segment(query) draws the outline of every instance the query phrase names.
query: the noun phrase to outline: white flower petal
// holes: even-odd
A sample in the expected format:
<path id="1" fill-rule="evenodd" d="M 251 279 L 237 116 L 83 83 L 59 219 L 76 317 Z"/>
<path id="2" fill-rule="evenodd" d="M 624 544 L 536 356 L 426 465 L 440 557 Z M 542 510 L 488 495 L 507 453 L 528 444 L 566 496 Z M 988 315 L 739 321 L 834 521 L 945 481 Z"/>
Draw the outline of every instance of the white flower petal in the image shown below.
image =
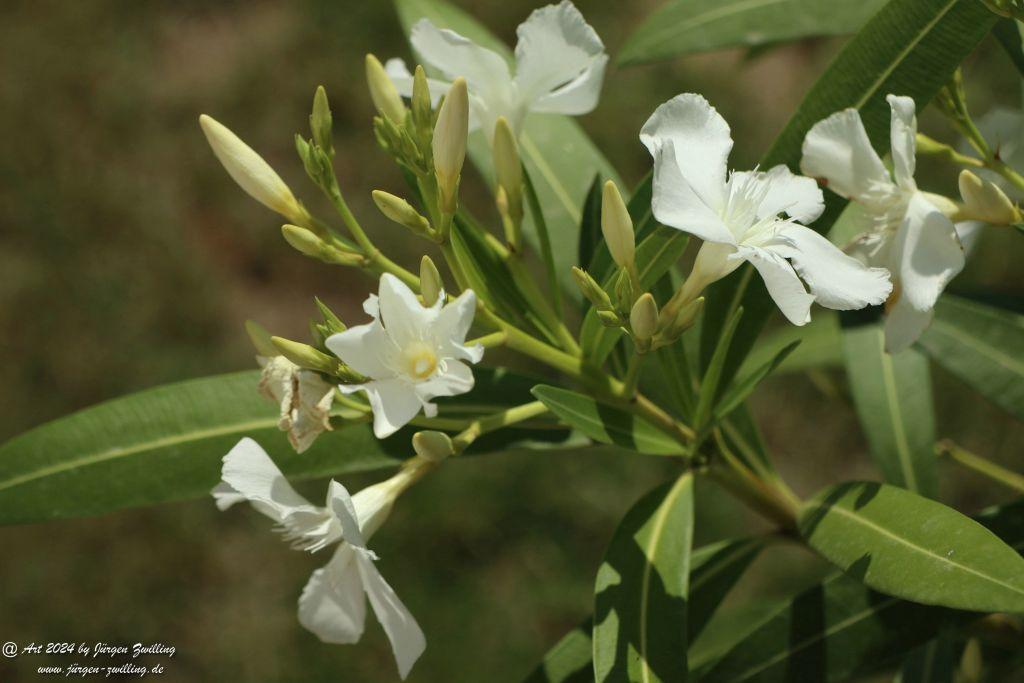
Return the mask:
<path id="1" fill-rule="evenodd" d="M 246 437 L 241 439 L 223 458 L 222 477 L 223 481 L 241 496 L 253 503 L 256 508 L 279 523 L 284 523 L 287 518 L 298 512 L 318 513 L 322 510 L 312 505 L 292 488 L 280 470 L 262 448 L 251 438 Z M 222 487 L 217 488 L 222 495 L 226 490 Z"/>
<path id="2" fill-rule="evenodd" d="M 377 294 L 371 293 L 364 302 L 362 306 L 364 312 L 368 315 L 374 318 L 380 318 L 379 307 L 379 299 Z"/>
<path id="3" fill-rule="evenodd" d="M 426 63 L 440 71 L 448 81 L 453 81 L 460 76 L 465 77 L 472 89 L 480 93 L 488 92 L 496 87 L 504 88 L 512 81 L 506 61 L 499 54 L 480 46 L 456 32 L 446 29 L 440 29 L 427 19 L 421 19 L 412 28 L 410 38 L 413 47 Z"/>
<path id="4" fill-rule="evenodd" d="M 922 311 L 916 310 L 909 304 L 905 298 L 901 297 L 888 309 L 885 324 L 885 351 L 891 354 L 897 353 L 911 346 L 927 328 L 932 321 L 933 309 Z"/>
<path id="5" fill-rule="evenodd" d="M 891 179 L 881 160 L 871 145 L 858 112 L 851 108 L 836 113 L 814 125 L 805 138 L 802 149 L 801 172 L 805 175 L 826 180 L 829 189 L 846 198 L 857 198 L 882 185 L 891 185 Z"/>
<path id="6" fill-rule="evenodd" d="M 405 347 L 409 342 L 422 339 L 437 317 L 439 308 L 428 308 L 423 306 L 409 287 L 395 276 L 385 272 L 381 277 L 379 285 L 379 301 L 380 319 L 384 326 L 387 334 L 400 349 Z"/>
<path id="7" fill-rule="evenodd" d="M 653 215 L 663 224 L 692 234 L 705 241 L 726 244 L 735 244 L 737 240 L 716 210 L 707 204 L 684 177 L 678 165 L 673 142 L 667 139 L 657 149 L 655 153 L 652 206 Z"/>
<path id="8" fill-rule="evenodd" d="M 411 614 L 379 572 L 370 556 L 366 553 L 357 550 L 355 560 L 361 576 L 363 586 L 372 608 L 389 639 L 398 666 L 400 677 L 405 679 L 414 664 L 423 652 L 426 646 L 424 634 Z"/>
<path id="9" fill-rule="evenodd" d="M 465 290 L 459 297 L 444 306 L 433 321 L 431 325 L 431 334 L 436 341 L 442 356 L 460 358 L 477 362 L 483 357 L 483 347 L 476 345 L 471 348 L 463 345 L 474 319 L 477 305 L 476 294 L 471 290 Z"/>
<path id="10" fill-rule="evenodd" d="M 757 219 L 763 219 L 784 213 L 802 223 L 810 223 L 817 219 L 824 210 L 824 198 L 816 180 L 807 177 L 795 175 L 784 165 L 778 165 L 766 172 L 734 172 L 730 178 L 730 183 L 746 182 L 750 179 L 762 186 L 765 194 L 757 210 Z"/>
<path id="11" fill-rule="evenodd" d="M 298 619 L 301 625 L 313 633 L 324 642 L 335 644 L 349 644 L 357 642 L 362 636 L 365 624 L 366 606 L 362 577 L 354 560 L 356 552 L 350 545 L 344 543 L 339 546 L 328 564 L 313 572 L 299 599 Z"/>
<path id="12" fill-rule="evenodd" d="M 915 193 L 911 198 L 903 221 L 896 235 L 892 253 L 893 263 L 890 269 L 897 278 L 900 286 L 900 298 L 917 311 L 930 310 L 948 282 L 962 269 L 965 261 L 963 250 L 952 222 L 920 193 Z"/>
<path id="13" fill-rule="evenodd" d="M 426 402 L 433 398 L 459 395 L 469 392 L 474 387 L 474 379 L 471 369 L 461 361 L 450 359 L 444 361 L 443 371 L 431 378 L 415 385 L 415 390 L 421 401 Z"/>
<path id="14" fill-rule="evenodd" d="M 412 98 L 414 77 L 401 58 L 390 58 L 385 64 L 385 71 L 395 86 L 400 95 L 406 98 Z M 452 83 L 427 77 L 427 82 L 432 106 L 436 107 L 438 102 L 448 90 Z"/>
<path id="15" fill-rule="evenodd" d="M 227 483 L 222 481 L 211 491 L 211 495 L 214 497 L 216 506 L 219 510 L 223 511 L 238 503 L 247 501 L 246 496 L 240 493 Z"/>
<path id="16" fill-rule="evenodd" d="M 994 108 L 977 120 L 977 125 L 984 138 L 998 155 L 998 158 L 1013 168 L 1019 170 L 1024 170 L 1024 111 L 1001 108 Z M 1024 192 L 1012 185 L 995 172 L 984 169 L 977 169 L 977 174 L 1000 187 L 1012 199 L 1018 202 L 1024 201 Z M 976 151 L 965 140 L 960 146 L 960 151 L 968 155 L 976 155 Z"/>
<path id="17" fill-rule="evenodd" d="M 393 376 L 398 350 L 395 344 L 382 326 L 378 319 L 370 323 L 352 327 L 328 337 L 325 341 L 327 348 L 358 373 L 371 377 L 381 379 Z"/>
<path id="18" fill-rule="evenodd" d="M 571 2 L 564 0 L 560 4 L 547 6 L 536 10 L 517 29 L 518 41 L 515 52 L 517 64 L 515 82 L 522 97 L 534 103 L 529 107 L 532 111 L 575 115 L 587 113 L 595 107 L 598 100 L 607 58 L 600 38 Z"/>
<path id="19" fill-rule="evenodd" d="M 374 416 L 374 433 L 377 438 L 386 438 L 402 428 L 418 414 L 422 405 L 412 385 L 401 379 L 374 380 L 362 385 L 354 385 L 347 388 L 353 390 L 365 390 Z"/>
<path id="20" fill-rule="evenodd" d="M 807 284 L 817 303 L 828 308 L 839 310 L 854 310 L 883 303 L 888 297 L 892 289 L 889 272 L 882 268 L 868 268 L 857 260 L 845 254 L 823 236 L 804 226 L 791 224 L 784 229 L 770 248 L 784 258 L 790 259 L 796 271 Z"/>
<path id="21" fill-rule="evenodd" d="M 752 247 L 740 247 L 740 252 L 744 258 L 754 265 L 764 281 L 770 295 L 787 319 L 794 325 L 803 325 L 810 321 L 810 307 L 815 297 L 807 292 L 793 268 L 785 259 L 771 251 Z"/>
<path id="22" fill-rule="evenodd" d="M 327 498 L 328 507 L 332 511 L 339 523 L 342 531 L 342 537 L 347 544 L 359 549 L 363 549 L 367 546 L 360 529 L 358 513 L 355 507 L 352 497 L 344 486 L 339 482 L 332 479 L 329 484 Z"/>
<path id="23" fill-rule="evenodd" d="M 964 250 L 965 258 L 969 257 L 975 247 L 980 236 L 985 223 L 978 221 L 964 221 L 955 223 L 955 228 L 959 239 Z"/>
<path id="24" fill-rule="evenodd" d="M 914 101 L 911 97 L 891 95 L 886 97 L 891 109 L 891 146 L 895 180 L 900 187 L 910 190 L 916 189 L 914 178 L 916 162 L 916 144 L 917 124 Z"/>
<path id="25" fill-rule="evenodd" d="M 724 205 L 727 162 L 733 143 L 729 126 L 713 107 L 700 95 L 689 93 L 679 95 L 659 106 L 643 126 L 640 138 L 657 162 L 659 150 L 669 142 L 673 144 L 677 170 L 702 200 L 716 211 L 720 211 Z"/>

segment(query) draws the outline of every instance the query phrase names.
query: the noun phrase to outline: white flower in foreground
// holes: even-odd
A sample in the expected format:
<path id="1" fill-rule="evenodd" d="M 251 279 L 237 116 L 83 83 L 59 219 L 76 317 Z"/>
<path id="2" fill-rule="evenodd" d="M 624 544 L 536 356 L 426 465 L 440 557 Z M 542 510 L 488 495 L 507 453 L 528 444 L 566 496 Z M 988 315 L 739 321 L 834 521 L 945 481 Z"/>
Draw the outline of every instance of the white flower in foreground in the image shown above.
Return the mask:
<path id="1" fill-rule="evenodd" d="M 704 98 L 695 94 L 682 94 L 659 106 L 644 126 L 639 136 L 654 158 L 653 213 L 661 223 L 693 234 L 704 240 L 692 273 L 684 285 L 683 298 L 692 299 L 707 285 L 729 274 L 744 262 L 750 262 L 761 275 L 772 298 L 789 321 L 799 326 L 809 322 L 812 301 L 837 310 L 857 309 L 884 301 L 892 289 L 886 270 L 869 268 L 843 253 L 822 236 L 798 223 L 814 221 L 823 211 L 823 197 L 815 181 L 792 174 L 785 166 L 777 166 L 766 172 L 727 172 L 727 159 L 733 143 L 728 124 Z"/>
<path id="2" fill-rule="evenodd" d="M 1001 161 L 1016 170 L 1024 170 L 1024 111 L 1015 109 L 995 108 L 988 112 L 977 120 L 977 126 L 983 137 Z M 997 185 L 1013 200 L 1019 202 L 1024 201 L 1024 193 L 995 172 L 987 169 L 978 169 L 974 171 L 981 177 Z M 960 146 L 960 152 L 969 155 L 977 155 L 974 150 L 965 139 Z"/>
<path id="3" fill-rule="evenodd" d="M 602 41 L 572 3 L 564 0 L 560 4 L 547 6 L 534 11 L 517 29 L 518 42 L 515 51 L 516 68 L 513 76 L 506 61 L 500 54 L 479 45 L 451 30 L 438 28 L 426 18 L 413 25 L 410 38 L 414 50 L 426 65 L 439 71 L 445 80 L 428 80 L 434 102 L 446 92 L 451 82 L 460 75 L 468 81 L 473 128 L 482 127 L 490 142 L 498 116 L 505 116 L 518 136 L 528 112 L 580 115 L 590 112 L 597 104 L 607 59 Z M 400 93 L 411 98 L 413 77 L 402 60 L 395 58 L 387 61 L 386 68 Z"/>
<path id="4" fill-rule="evenodd" d="M 263 370 L 258 388 L 262 394 L 279 405 L 280 409 L 278 428 L 288 433 L 289 442 L 298 453 L 306 451 L 321 432 L 331 429 L 329 422 L 329 412 L 333 402 L 335 387 L 322 379 L 317 373 L 303 369 L 283 356 L 258 356 L 257 360 Z"/>
<path id="5" fill-rule="evenodd" d="M 476 298 L 473 290 L 467 290 L 451 303 L 444 305 L 443 295 L 430 307 L 423 306 L 412 291 L 394 275 L 384 274 L 380 278 L 379 297 L 371 295 L 364 304 L 364 310 L 374 318 L 373 322 L 350 328 L 326 339 L 326 346 L 356 372 L 371 378 L 367 383 L 339 387 L 345 394 L 365 390 L 374 415 L 374 433 L 379 439 L 391 435 L 415 417 L 422 408 L 427 417 L 436 416 L 437 406 L 429 402 L 432 398 L 458 395 L 470 391 L 475 384 L 471 369 L 463 361 L 475 363 L 482 359 L 484 350 L 481 345 L 465 346 L 465 338 L 472 323 L 476 307 Z"/>
<path id="6" fill-rule="evenodd" d="M 917 126 L 914 101 L 910 98 L 889 95 L 887 99 L 891 108 L 891 141 L 893 173 L 889 172 L 872 146 L 857 109 L 845 109 L 812 126 L 804 141 L 801 168 L 805 174 L 825 180 L 829 189 L 861 206 L 868 223 L 855 244 L 856 251 L 869 264 L 887 267 L 892 272 L 896 290 L 888 308 L 885 328 L 886 350 L 892 353 L 909 347 L 931 323 L 935 302 L 949 281 L 964 267 L 964 253 L 954 225 L 938 206 L 919 190 L 914 180 Z"/>
<path id="7" fill-rule="evenodd" d="M 330 481 L 325 507 L 314 506 L 296 492 L 263 449 L 252 439 L 244 438 L 223 458 L 222 481 L 212 492 L 218 507 L 223 510 L 238 502 L 248 501 L 259 511 L 274 520 L 293 547 L 314 552 L 336 542 L 340 543 L 331 560 L 313 573 L 299 600 L 299 622 L 325 642 L 341 644 L 356 643 L 364 632 L 367 597 L 390 642 L 403 680 L 425 648 L 425 637 L 415 620 L 376 568 L 377 556 L 366 547 L 366 542 L 385 521 L 397 496 L 404 490 L 415 476 L 415 468 L 406 468 L 390 479 L 350 495 L 342 484 Z"/>
<path id="8" fill-rule="evenodd" d="M 201 127 L 211 148 L 227 172 L 244 191 L 259 202 L 293 222 L 302 225 L 308 222 L 308 215 L 281 178 L 264 159 L 229 129 L 208 115 L 202 114 L 199 119 Z"/>

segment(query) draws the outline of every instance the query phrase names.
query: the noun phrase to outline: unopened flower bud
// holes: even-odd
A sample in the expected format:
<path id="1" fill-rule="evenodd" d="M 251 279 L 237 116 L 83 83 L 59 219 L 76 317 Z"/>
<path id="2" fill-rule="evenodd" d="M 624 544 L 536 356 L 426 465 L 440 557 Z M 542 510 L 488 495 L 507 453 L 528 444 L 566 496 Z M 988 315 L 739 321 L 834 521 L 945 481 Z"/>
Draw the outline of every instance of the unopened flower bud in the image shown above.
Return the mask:
<path id="1" fill-rule="evenodd" d="M 312 111 L 310 118 L 310 128 L 313 139 L 318 146 L 322 148 L 330 158 L 334 153 L 332 142 L 332 116 L 324 87 L 322 85 L 317 87 L 314 97 Z"/>
<path id="2" fill-rule="evenodd" d="M 257 322 L 250 320 L 245 320 L 245 329 L 259 356 L 270 357 L 276 356 L 279 353 L 271 340 L 271 336 L 267 330 Z"/>
<path id="3" fill-rule="evenodd" d="M 380 190 L 374 190 L 371 195 L 380 212 L 389 219 L 408 228 L 418 235 L 428 235 L 431 230 L 429 221 L 404 199 L 390 193 Z"/>
<path id="4" fill-rule="evenodd" d="M 633 264 L 635 251 L 635 238 L 632 220 L 625 204 L 614 182 L 610 180 L 604 184 L 602 198 L 601 222 L 602 232 L 607 246 L 615 263 L 623 268 L 631 268 Z"/>
<path id="5" fill-rule="evenodd" d="M 393 83 L 380 62 L 373 54 L 367 54 L 365 62 L 366 70 L 366 76 L 373 104 L 380 114 L 395 123 L 400 124 L 405 120 L 406 108 Z"/>
<path id="6" fill-rule="evenodd" d="M 500 187 L 506 191 L 509 215 L 516 221 L 521 220 L 523 212 L 522 207 L 522 189 L 523 179 L 522 168 L 515 135 L 505 117 L 499 117 L 495 126 L 493 144 L 493 157 L 497 181 Z"/>
<path id="7" fill-rule="evenodd" d="M 318 297 L 314 297 L 316 305 L 323 318 L 323 323 L 321 326 L 329 333 L 325 336 L 345 331 L 347 327 L 335 313 L 323 302 Z"/>
<path id="8" fill-rule="evenodd" d="M 635 301 L 636 292 L 634 291 L 632 279 L 626 268 L 620 268 L 614 287 L 614 291 L 616 304 L 619 310 L 626 311 L 631 309 Z"/>
<path id="9" fill-rule="evenodd" d="M 591 275 L 584 270 L 574 266 L 571 270 L 574 279 L 583 296 L 589 300 L 599 311 L 613 309 L 612 301 L 607 293 Z"/>
<path id="10" fill-rule="evenodd" d="M 959 188 L 965 205 L 964 209 L 965 217 L 986 222 L 995 225 L 1012 225 L 1021 221 L 1021 213 L 999 187 L 990 181 L 985 180 L 968 170 L 963 170 L 959 177 Z"/>
<path id="11" fill-rule="evenodd" d="M 607 310 L 597 309 L 596 314 L 600 322 L 606 327 L 614 328 L 623 326 L 625 321 L 622 318 L 615 310 Z"/>
<path id="12" fill-rule="evenodd" d="M 630 312 L 630 324 L 634 337 L 640 341 L 649 340 L 654 334 L 657 328 L 658 318 L 658 308 L 654 297 L 649 293 L 645 293 L 637 299 Z"/>
<path id="13" fill-rule="evenodd" d="M 667 305 L 659 314 L 657 338 L 660 344 L 669 344 L 676 340 L 694 324 L 704 305 L 705 297 L 700 297 L 677 309 Z"/>
<path id="14" fill-rule="evenodd" d="M 432 144 L 434 164 L 440 197 L 441 211 L 453 215 L 456 211 L 458 183 L 465 157 L 468 133 L 469 113 L 467 84 L 464 78 L 459 77 L 452 84 L 441 106 L 435 126 Z"/>
<path id="15" fill-rule="evenodd" d="M 428 255 L 424 255 L 421 260 L 420 269 L 420 286 L 423 303 L 427 306 L 433 306 L 443 294 L 443 284 L 440 273 L 433 261 Z"/>
<path id="16" fill-rule="evenodd" d="M 275 336 L 270 339 L 280 354 L 299 367 L 333 375 L 337 374 L 340 366 L 340 361 L 306 344 Z"/>
<path id="17" fill-rule="evenodd" d="M 320 260 L 326 263 L 349 266 L 362 264 L 364 260 L 361 255 L 343 251 L 329 244 L 308 229 L 286 223 L 282 228 L 282 235 L 291 246 L 304 255 Z"/>
<path id="18" fill-rule="evenodd" d="M 417 65 L 414 75 L 411 103 L 411 108 L 413 120 L 416 126 L 429 131 L 432 117 L 432 100 L 426 75 L 422 65 Z"/>
<path id="19" fill-rule="evenodd" d="M 201 127 L 213 151 L 228 173 L 242 189 L 252 197 L 272 210 L 297 223 L 304 223 L 308 221 L 308 213 L 303 209 L 287 186 L 266 161 L 231 131 L 211 117 L 204 114 L 199 117 Z"/>
<path id="20" fill-rule="evenodd" d="M 981 0 L 989 10 L 1003 17 L 1020 20 L 1024 20 L 1024 0 Z"/>
<path id="21" fill-rule="evenodd" d="M 439 462 L 455 453 L 454 446 L 450 437 L 440 431 L 421 431 L 413 434 L 412 444 L 417 455 L 431 462 Z"/>

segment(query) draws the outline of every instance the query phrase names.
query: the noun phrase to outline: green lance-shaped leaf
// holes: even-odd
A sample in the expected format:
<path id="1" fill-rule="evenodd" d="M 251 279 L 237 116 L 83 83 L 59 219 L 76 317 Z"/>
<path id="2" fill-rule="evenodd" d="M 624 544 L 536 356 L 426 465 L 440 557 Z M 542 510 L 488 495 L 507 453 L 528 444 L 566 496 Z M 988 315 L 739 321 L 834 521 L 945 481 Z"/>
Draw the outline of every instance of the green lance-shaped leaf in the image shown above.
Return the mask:
<path id="1" fill-rule="evenodd" d="M 920 340 L 920 344 L 933 360 L 990 400 L 1020 420 L 1024 420 L 1024 316 L 956 296 L 946 295 L 938 302 L 932 324 Z"/>
<path id="2" fill-rule="evenodd" d="M 743 309 L 739 308 L 733 314 L 727 326 L 723 329 L 718 346 L 710 361 L 701 381 L 697 403 L 694 413 L 694 426 L 699 430 L 703 430 L 707 425 L 712 415 L 711 411 L 720 390 L 723 368 L 736 330 L 743 316 Z"/>
<path id="3" fill-rule="evenodd" d="M 800 340 L 792 342 L 776 353 L 774 357 L 752 371 L 729 387 L 715 406 L 714 411 L 715 420 L 721 420 L 742 404 L 760 383 L 778 367 L 800 344 Z"/>
<path id="4" fill-rule="evenodd" d="M 264 446 L 290 480 L 390 467 L 411 455 L 411 427 L 386 440 L 376 439 L 368 422 L 346 425 L 321 435 L 308 451 L 297 455 L 277 426 L 279 408 L 258 394 L 259 371 L 247 371 L 165 385 L 109 401 L 45 424 L 0 445 L 0 524 L 25 523 L 49 519 L 94 515 L 125 508 L 204 496 L 218 482 L 222 457 L 242 436 L 250 436 Z M 475 369 L 476 387 L 473 393 L 440 403 L 446 414 L 470 416 L 531 400 L 529 389 L 536 382 L 510 372 Z M 548 441 L 565 435 L 560 431 L 510 430 L 489 435 L 473 446 L 479 452 L 498 449 L 523 438 Z"/>
<path id="5" fill-rule="evenodd" d="M 693 475 L 687 471 L 673 485 L 661 487 L 642 498 L 627 514 L 616 531 L 598 573 L 595 585 L 595 612 L 593 636 L 594 675 L 597 681 L 641 681 L 648 683 L 687 680 L 687 601 L 693 527 Z"/>
<path id="6" fill-rule="evenodd" d="M 682 455 L 684 450 L 680 444 L 646 420 L 621 408 L 597 401 L 589 396 L 553 386 L 537 385 L 532 390 L 533 395 L 542 402 L 558 417 L 567 424 L 577 429 L 593 440 L 603 443 L 616 445 L 650 455 Z"/>
<path id="7" fill-rule="evenodd" d="M 693 550 L 690 557 L 689 600 L 687 611 L 687 638 L 691 645 L 707 624 L 729 592 L 769 541 L 767 537 L 751 537 L 720 541 Z M 523 683 L 580 683 L 593 681 L 592 648 L 593 621 L 589 618 L 558 641 L 547 653 L 540 664 Z"/>
<path id="8" fill-rule="evenodd" d="M 601 209 L 603 180 L 599 174 L 596 174 L 582 205 L 578 247 L 577 248 L 577 263 L 582 268 L 586 269 L 594 257 L 599 245 L 602 241 L 601 220 Z"/>
<path id="9" fill-rule="evenodd" d="M 654 11 L 627 40 L 618 57 L 619 65 L 644 64 L 687 54 L 739 46 L 760 46 L 815 36 L 840 35 L 854 32 L 885 4 L 885 0 L 868 0 L 861 2 L 842 0 L 671 0 Z"/>
<path id="10" fill-rule="evenodd" d="M 783 163 L 798 172 L 803 140 L 811 125 L 848 106 L 859 111 L 874 148 L 883 155 L 889 152 L 890 109 L 884 97 L 891 93 L 912 97 L 921 110 L 971 51 L 976 47 L 998 18 L 977 0 L 891 0 L 850 40 L 805 97 L 798 110 L 761 161 L 762 170 Z M 702 359 L 705 365 L 713 352 L 721 329 L 741 304 L 746 312 L 722 375 L 729 382 L 745 358 L 768 317 L 776 310 L 760 279 L 750 266 L 744 266 L 735 274 L 709 288 L 702 333 Z M 829 210 L 809 227 L 826 235 L 844 203 L 826 190 Z"/>
<path id="11" fill-rule="evenodd" d="M 884 330 L 878 323 L 844 328 L 842 335 L 844 360 L 857 414 L 868 440 L 873 458 L 889 482 L 928 496 L 935 496 L 937 479 L 937 459 L 934 451 L 935 423 L 929 366 L 926 356 L 913 348 L 891 355 L 884 350 Z"/>
<path id="12" fill-rule="evenodd" d="M 1024 558 L 981 524 L 942 504 L 894 486 L 867 482 L 850 482 L 826 488 L 803 506 L 798 522 L 801 533 L 810 546 L 849 574 L 875 590 L 918 603 L 978 611 L 1024 612 Z"/>
<path id="13" fill-rule="evenodd" d="M 691 649 L 691 664 L 701 675 L 699 679 L 719 683 L 813 681 L 823 683 L 836 683 L 892 666 L 893 662 L 948 629 L 963 625 L 977 619 L 976 613 L 918 604 L 871 591 L 851 576 L 836 575 L 790 599 L 768 604 L 745 606 L 717 617 L 705 634 Z M 983 512 L 977 520 L 1019 551 L 1024 546 L 1024 501 Z"/>
<path id="14" fill-rule="evenodd" d="M 903 663 L 894 683 L 953 683 L 953 676 L 956 666 L 956 655 L 953 645 L 953 641 L 948 632 L 943 632 L 938 637 L 934 638 L 910 653 Z"/>
<path id="15" fill-rule="evenodd" d="M 838 315 L 826 309 L 814 310 L 813 318 L 807 325 L 799 326 L 784 324 L 763 334 L 748 355 L 738 373 L 745 376 L 763 365 L 794 341 L 799 341 L 800 345 L 784 359 L 774 371 L 776 375 L 840 366 L 842 362 L 841 338 Z"/>
<path id="16" fill-rule="evenodd" d="M 1003 18 L 998 21 L 993 28 L 993 34 L 1004 49 L 1007 55 L 1019 72 L 1024 76 L 1024 46 L 1018 22 L 1008 18 Z"/>
<path id="17" fill-rule="evenodd" d="M 565 115 L 528 115 L 519 141 L 521 157 L 537 191 L 548 224 L 557 273 L 564 291 L 576 301 L 580 296 L 572 281 L 570 267 L 575 264 L 581 218 L 581 206 L 596 173 L 622 184 L 616 172 L 574 119 Z M 511 62 L 511 50 L 471 16 L 444 0 L 395 0 L 395 6 L 406 35 L 418 20 L 428 17 L 437 27 L 450 29 L 503 56 Z M 477 169 L 487 178 L 493 177 L 491 153 L 483 134 L 478 132 L 470 136 L 469 155 Z M 526 230 L 525 234 L 534 248 L 540 247 L 536 230 Z M 425 63 L 429 75 L 436 76 Z"/>

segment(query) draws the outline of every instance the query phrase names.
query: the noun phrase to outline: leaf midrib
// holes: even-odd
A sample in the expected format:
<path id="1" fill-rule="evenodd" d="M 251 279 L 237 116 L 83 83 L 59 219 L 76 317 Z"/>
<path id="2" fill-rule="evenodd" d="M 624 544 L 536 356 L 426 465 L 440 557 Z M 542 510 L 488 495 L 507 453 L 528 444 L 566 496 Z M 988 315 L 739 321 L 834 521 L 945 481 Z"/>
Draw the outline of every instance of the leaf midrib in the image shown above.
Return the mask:
<path id="1" fill-rule="evenodd" d="M 1008 371 L 1020 375 L 1024 375 L 1024 364 L 1019 363 L 1013 358 L 1008 356 L 997 348 L 983 341 L 979 338 L 966 333 L 950 323 L 937 319 L 933 321 L 933 329 L 941 334 L 945 334 L 972 348 L 982 350 L 983 354 Z"/>
<path id="2" fill-rule="evenodd" d="M 778 4 L 789 0 L 747 0 L 723 7 L 714 8 L 694 16 L 680 23 L 666 22 L 661 28 L 650 33 L 647 42 L 649 46 L 656 48 L 665 42 L 678 37 L 683 32 L 750 9 Z M 637 49 L 631 46 L 632 50 L 623 49 L 624 57 L 628 62 L 631 53 Z"/>
<path id="3" fill-rule="evenodd" d="M 906 432 L 904 428 L 902 412 L 899 401 L 891 356 L 885 352 L 884 343 L 884 335 L 880 329 L 876 335 L 881 360 L 883 385 L 885 389 L 886 401 L 889 407 L 887 412 L 892 425 L 898 460 L 907 488 L 919 492 L 919 485 L 912 465 L 910 447 Z"/>

